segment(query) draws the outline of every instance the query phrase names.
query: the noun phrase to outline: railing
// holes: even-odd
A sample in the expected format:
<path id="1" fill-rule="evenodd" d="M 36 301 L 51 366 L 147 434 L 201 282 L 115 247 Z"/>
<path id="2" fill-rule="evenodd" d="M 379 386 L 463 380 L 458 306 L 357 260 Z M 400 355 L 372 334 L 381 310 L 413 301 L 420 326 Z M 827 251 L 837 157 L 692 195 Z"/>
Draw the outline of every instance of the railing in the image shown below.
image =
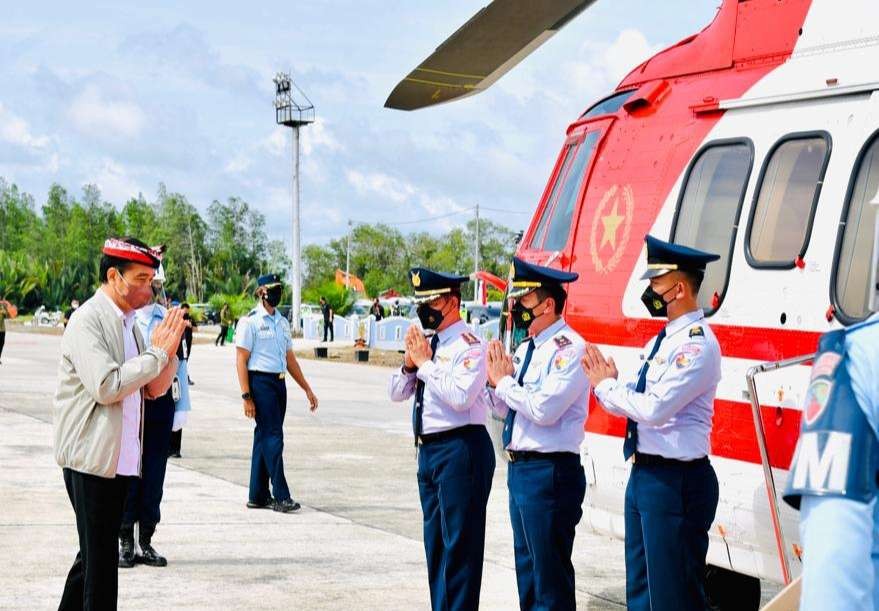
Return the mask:
<path id="1" fill-rule="evenodd" d="M 750 368 L 746 374 L 749 396 L 763 471 L 768 500 L 782 575 L 785 585 L 791 582 L 790 562 L 787 551 L 787 546 L 781 525 L 777 494 L 769 456 L 755 379 L 758 374 L 802 364 L 812 360 L 816 354 L 810 354 L 779 361 L 764 363 Z"/>

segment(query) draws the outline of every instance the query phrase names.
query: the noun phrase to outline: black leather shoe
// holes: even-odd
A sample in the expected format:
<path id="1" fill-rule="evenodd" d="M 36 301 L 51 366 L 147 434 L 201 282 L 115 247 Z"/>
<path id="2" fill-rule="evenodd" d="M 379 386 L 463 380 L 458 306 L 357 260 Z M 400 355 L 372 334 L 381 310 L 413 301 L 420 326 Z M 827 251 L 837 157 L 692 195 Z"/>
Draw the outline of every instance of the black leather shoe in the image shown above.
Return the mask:
<path id="1" fill-rule="evenodd" d="M 253 501 L 249 500 L 246 505 L 248 509 L 268 509 L 273 507 L 274 503 L 274 499 L 270 497 L 267 501 L 261 502 Z"/>
<path id="2" fill-rule="evenodd" d="M 133 529 L 123 529 L 120 532 L 120 551 L 118 563 L 118 568 L 133 568 L 135 565 L 134 538 L 133 533 Z"/>
<path id="3" fill-rule="evenodd" d="M 277 512 L 286 513 L 296 512 L 301 508 L 300 504 L 292 499 L 288 499 L 283 501 L 275 501 L 272 506 L 272 509 Z"/>
<path id="4" fill-rule="evenodd" d="M 137 561 L 147 566 L 159 567 L 163 567 L 167 566 L 167 562 L 166 558 L 158 554 L 154 548 L 148 543 L 140 542 L 142 553 L 136 557 Z"/>

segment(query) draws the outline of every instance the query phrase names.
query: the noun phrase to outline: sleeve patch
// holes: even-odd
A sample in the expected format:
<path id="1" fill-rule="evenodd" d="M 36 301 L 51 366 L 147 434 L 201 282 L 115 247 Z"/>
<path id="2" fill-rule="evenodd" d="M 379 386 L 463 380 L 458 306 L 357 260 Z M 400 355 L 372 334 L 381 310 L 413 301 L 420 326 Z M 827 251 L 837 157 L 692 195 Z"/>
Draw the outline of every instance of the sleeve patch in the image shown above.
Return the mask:
<path id="1" fill-rule="evenodd" d="M 481 342 L 481 340 L 471 333 L 467 332 L 462 334 L 461 337 L 467 344 L 472 345 L 479 345 Z"/>
<path id="2" fill-rule="evenodd" d="M 678 369 L 683 369 L 689 366 L 702 352 L 702 347 L 696 344 L 684 344 L 679 350 L 674 360 L 675 364 Z"/>
<path id="3" fill-rule="evenodd" d="M 558 335 L 553 339 L 558 348 L 563 348 L 572 344 L 572 342 L 567 336 L 563 335 Z"/>
<path id="4" fill-rule="evenodd" d="M 553 360 L 553 368 L 557 371 L 565 370 L 576 358 L 576 351 L 572 349 L 567 350 L 561 351 L 556 354 Z"/>
<path id="5" fill-rule="evenodd" d="M 704 331 L 702 327 L 700 326 L 696 326 L 692 328 L 691 328 L 689 332 L 689 337 L 704 337 Z"/>

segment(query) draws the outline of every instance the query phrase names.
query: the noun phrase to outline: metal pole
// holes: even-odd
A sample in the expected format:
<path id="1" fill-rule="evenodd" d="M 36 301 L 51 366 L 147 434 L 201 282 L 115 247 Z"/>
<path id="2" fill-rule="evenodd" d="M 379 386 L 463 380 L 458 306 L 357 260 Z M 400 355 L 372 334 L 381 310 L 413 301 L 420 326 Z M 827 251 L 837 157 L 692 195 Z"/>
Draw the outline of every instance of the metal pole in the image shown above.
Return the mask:
<path id="1" fill-rule="evenodd" d="M 300 320 L 301 308 L 301 275 L 300 210 L 299 175 L 299 126 L 292 127 L 293 137 L 293 181 L 292 185 L 293 197 L 292 255 L 293 261 L 292 286 L 292 302 L 293 306 L 292 319 L 292 328 L 295 334 L 301 330 Z"/>
<path id="2" fill-rule="evenodd" d="M 776 489 L 769 456 L 757 391 L 755 376 L 761 373 L 807 362 L 813 359 L 815 355 L 811 354 L 775 362 L 765 363 L 750 368 L 746 375 L 749 396 L 764 476 L 764 481 L 778 556 L 783 580 L 786 586 L 791 582 L 790 562 L 788 557 L 786 541 L 782 527 Z"/>
<path id="3" fill-rule="evenodd" d="M 349 218 L 348 225 L 347 245 L 346 252 L 346 268 L 345 283 L 346 289 L 350 289 L 350 256 L 351 240 L 352 222 Z"/>
<path id="4" fill-rule="evenodd" d="M 475 209 L 475 239 L 474 262 L 474 295 L 473 299 L 475 304 L 479 302 L 479 284 L 480 282 L 476 277 L 479 271 L 480 247 L 479 242 L 480 238 L 479 229 L 480 229 L 479 224 L 480 219 L 479 216 L 479 205 L 477 202 Z"/>

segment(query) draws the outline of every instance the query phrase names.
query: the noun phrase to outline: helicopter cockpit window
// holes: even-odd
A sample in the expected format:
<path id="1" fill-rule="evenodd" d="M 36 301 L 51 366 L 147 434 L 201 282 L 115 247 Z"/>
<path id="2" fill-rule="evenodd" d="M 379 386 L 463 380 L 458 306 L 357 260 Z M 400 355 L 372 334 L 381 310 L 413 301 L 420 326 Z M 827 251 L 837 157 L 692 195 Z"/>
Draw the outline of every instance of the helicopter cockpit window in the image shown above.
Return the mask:
<path id="1" fill-rule="evenodd" d="M 672 232 L 672 242 L 719 254 L 722 259 L 708 266 L 699 296 L 700 305 L 709 316 L 719 308 L 728 285 L 729 274 L 739 217 L 753 162 L 753 144 L 745 139 L 721 141 L 710 143 L 697 154 L 685 177 Z"/>
<path id="2" fill-rule="evenodd" d="M 879 190 L 879 132 L 869 141 L 860 154 L 849 189 L 849 194 L 842 215 L 836 249 L 836 262 L 831 286 L 833 302 L 837 309 L 837 316 L 846 325 L 865 319 L 869 314 L 869 304 L 872 286 L 870 279 L 876 208 L 871 202 Z"/>
<path id="3" fill-rule="evenodd" d="M 830 136 L 825 133 L 787 135 L 774 146 L 764 164 L 757 190 L 757 195 L 751 214 L 746 240 L 746 258 L 753 267 L 761 268 L 789 269 L 794 267 L 797 259 L 805 254 L 820 190 L 830 151 Z"/>
<path id="4" fill-rule="evenodd" d="M 616 113 L 637 89 L 633 89 L 623 92 L 614 94 L 596 103 L 580 116 L 580 120 L 601 115 Z"/>
<path id="5" fill-rule="evenodd" d="M 531 248 L 550 251 L 562 250 L 565 246 L 572 228 L 573 215 L 588 164 L 600 136 L 600 131 L 588 132 L 579 144 L 570 145 L 563 165 L 544 208 L 538 227 L 530 244 Z"/>

